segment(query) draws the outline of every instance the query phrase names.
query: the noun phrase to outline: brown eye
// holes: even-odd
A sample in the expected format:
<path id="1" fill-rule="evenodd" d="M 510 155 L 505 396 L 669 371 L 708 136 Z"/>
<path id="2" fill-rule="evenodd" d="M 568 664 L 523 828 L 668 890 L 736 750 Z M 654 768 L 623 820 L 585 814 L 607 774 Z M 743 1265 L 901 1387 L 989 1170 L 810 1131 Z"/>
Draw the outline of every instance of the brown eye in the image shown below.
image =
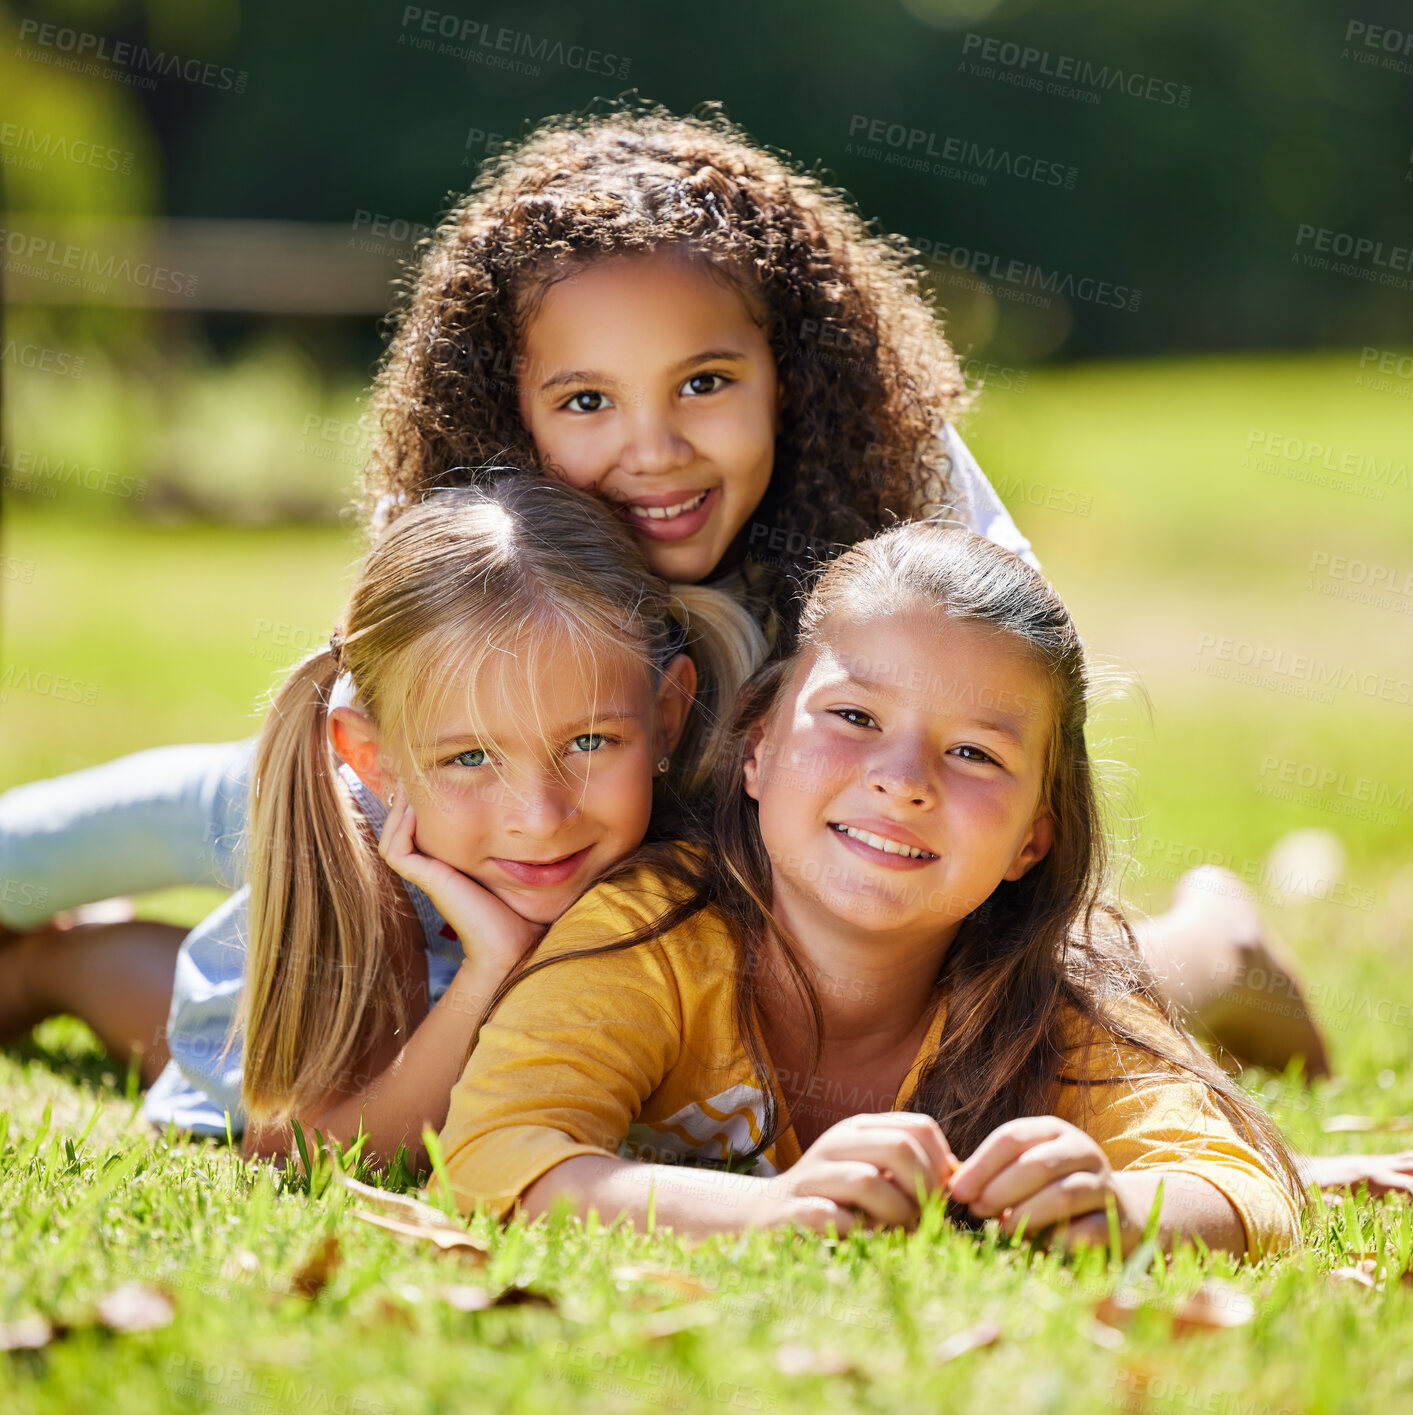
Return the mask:
<path id="1" fill-rule="evenodd" d="M 846 709 L 833 710 L 834 714 L 849 722 L 853 725 L 860 726 L 876 725 L 875 720 L 867 713 L 857 709 L 845 708 Z M 864 719 L 858 722 L 854 719 Z"/>
<path id="2" fill-rule="evenodd" d="M 963 759 L 970 761 L 995 763 L 995 759 L 981 749 L 969 744 L 964 744 L 951 750 L 956 754 L 966 754 Z"/>
<path id="3" fill-rule="evenodd" d="M 727 381 L 723 375 L 716 373 L 698 373 L 690 377 L 683 386 L 681 392 L 690 396 L 701 396 L 712 393 L 725 385 Z"/>
<path id="4" fill-rule="evenodd" d="M 571 396 L 563 406 L 575 412 L 582 413 L 590 413 L 599 411 L 606 407 L 611 406 L 606 396 L 600 392 L 592 390 L 584 390 Z"/>

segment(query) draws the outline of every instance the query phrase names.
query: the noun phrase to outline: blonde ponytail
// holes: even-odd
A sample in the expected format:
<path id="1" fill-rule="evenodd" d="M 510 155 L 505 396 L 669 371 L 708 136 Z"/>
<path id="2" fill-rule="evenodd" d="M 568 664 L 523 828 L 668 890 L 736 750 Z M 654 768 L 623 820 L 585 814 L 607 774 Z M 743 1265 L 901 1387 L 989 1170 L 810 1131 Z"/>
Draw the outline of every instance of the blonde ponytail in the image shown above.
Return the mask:
<path id="1" fill-rule="evenodd" d="M 400 1028 L 406 1023 L 405 999 L 393 980 L 385 942 L 399 905 L 395 883 L 378 856 L 369 829 L 338 774 L 338 762 L 326 740 L 326 705 L 339 671 L 327 646 L 296 665 L 275 697 L 256 748 L 249 825 L 252 868 L 246 986 L 237 1025 L 245 1028 L 242 1101 L 254 1121 L 276 1123 L 323 1098 L 349 1075 L 369 1035 L 390 1024 Z"/>

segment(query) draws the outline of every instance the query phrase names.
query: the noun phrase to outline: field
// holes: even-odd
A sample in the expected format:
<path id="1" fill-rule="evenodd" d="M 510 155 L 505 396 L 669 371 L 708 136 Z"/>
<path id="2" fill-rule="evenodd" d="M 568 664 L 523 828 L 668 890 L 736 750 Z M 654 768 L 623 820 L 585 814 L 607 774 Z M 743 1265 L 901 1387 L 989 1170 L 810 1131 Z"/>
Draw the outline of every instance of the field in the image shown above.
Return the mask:
<path id="1" fill-rule="evenodd" d="M 698 1244 L 574 1223 L 471 1229 L 488 1253 L 470 1258 L 403 1241 L 352 1216 L 360 1206 L 324 1165 L 285 1175 L 239 1163 L 223 1148 L 150 1135 L 134 1117 L 134 1085 L 79 1024 L 61 1018 L 0 1055 L 0 1324 L 40 1316 L 64 1330 L 40 1350 L 9 1356 L 5 1409 L 282 1410 L 982 1409 L 1315 1412 L 1396 1408 L 1413 1399 L 1413 1210 L 1401 1199 L 1315 1206 L 1305 1252 L 1251 1269 L 1186 1251 L 1146 1273 L 1096 1253 L 1076 1262 L 950 1230 L 934 1212 L 918 1233 L 827 1241 L 777 1233 Z M 1309 1088 L 1296 1076 L 1245 1076 L 1297 1144 L 1318 1151 L 1398 1148 L 1397 1121 L 1413 1115 L 1413 698 L 1413 495 L 1409 389 L 1366 382 L 1352 350 L 1303 357 L 1231 358 L 1036 370 L 1022 388 L 987 391 L 964 433 L 1074 611 L 1091 652 L 1132 686 L 1097 709 L 1094 737 L 1112 766 L 1115 829 L 1129 861 L 1122 889 L 1135 908 L 1161 909 L 1182 870 L 1211 858 L 1254 882 L 1270 920 L 1303 962 L 1339 1076 Z M 4 535 L 0 788 L 147 746 L 249 735 L 275 673 L 326 636 L 359 547 L 348 526 L 232 527 L 135 518 L 99 498 L 9 501 Z M 1290 829 L 1332 831 L 1346 852 L 1343 868 L 1302 883 L 1266 872 L 1266 851 Z M 100 1300 L 131 1281 L 166 1289 L 175 1315 L 148 1331 L 115 1331 L 98 1318 Z M 1171 1315 L 1205 1276 L 1230 1280 L 1222 1313 L 1251 1320 L 1186 1335 Z M 141 901 L 152 915 L 193 922 L 217 896 L 185 890 Z M 1142 1292 L 1142 1310 L 1123 1328 L 1095 1322 L 1096 1304 L 1115 1288 Z M 330 1235 L 341 1260 L 325 1274 L 309 1264 Z M 1324 1129 L 1336 1114 L 1369 1118 L 1369 1133 Z"/>

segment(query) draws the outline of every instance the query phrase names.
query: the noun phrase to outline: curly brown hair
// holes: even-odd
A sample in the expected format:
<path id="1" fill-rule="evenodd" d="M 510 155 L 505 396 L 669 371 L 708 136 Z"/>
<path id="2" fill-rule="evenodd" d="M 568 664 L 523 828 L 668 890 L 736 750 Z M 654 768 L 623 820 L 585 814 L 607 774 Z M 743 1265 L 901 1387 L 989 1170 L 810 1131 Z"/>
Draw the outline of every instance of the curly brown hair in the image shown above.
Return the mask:
<path id="1" fill-rule="evenodd" d="M 483 166 L 474 185 L 430 235 L 401 308 L 374 390 L 375 440 L 364 480 L 369 502 L 392 492 L 395 505 L 415 503 L 427 489 L 474 479 L 473 469 L 498 458 L 527 463 L 535 457 L 514 393 L 525 329 L 545 288 L 599 258 L 673 246 L 687 248 L 737 286 L 767 334 L 779 373 L 780 417 L 771 483 L 756 515 L 788 544 L 827 554 L 879 531 L 896 518 L 943 513 L 952 505 L 948 458 L 938 436 L 942 422 L 963 408 L 967 393 L 959 364 L 919 286 L 906 242 L 871 230 L 846 194 L 757 145 L 711 104 L 686 117 L 637 101 L 613 103 L 604 111 L 550 118 Z"/>

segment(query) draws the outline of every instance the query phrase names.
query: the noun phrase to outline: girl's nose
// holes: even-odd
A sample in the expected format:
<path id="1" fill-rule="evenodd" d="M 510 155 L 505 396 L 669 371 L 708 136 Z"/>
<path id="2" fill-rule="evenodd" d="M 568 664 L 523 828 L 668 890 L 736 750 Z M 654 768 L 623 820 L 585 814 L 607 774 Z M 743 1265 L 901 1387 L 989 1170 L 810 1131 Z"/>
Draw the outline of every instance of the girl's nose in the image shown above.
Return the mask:
<path id="1" fill-rule="evenodd" d="M 561 780 L 549 774 L 540 774 L 530 779 L 508 782 L 503 805 L 507 813 L 506 827 L 513 832 L 549 839 L 579 812 L 582 784 Z"/>
<path id="2" fill-rule="evenodd" d="M 693 457 L 693 448 L 670 416 L 664 411 L 640 407 L 628 421 L 626 436 L 618 458 L 623 471 L 631 475 L 650 476 L 673 471 L 688 465 Z"/>
<path id="3" fill-rule="evenodd" d="M 926 808 L 936 803 L 936 788 L 917 755 L 913 753 L 895 751 L 878 757 L 866 768 L 865 783 L 871 790 L 898 802 Z"/>

